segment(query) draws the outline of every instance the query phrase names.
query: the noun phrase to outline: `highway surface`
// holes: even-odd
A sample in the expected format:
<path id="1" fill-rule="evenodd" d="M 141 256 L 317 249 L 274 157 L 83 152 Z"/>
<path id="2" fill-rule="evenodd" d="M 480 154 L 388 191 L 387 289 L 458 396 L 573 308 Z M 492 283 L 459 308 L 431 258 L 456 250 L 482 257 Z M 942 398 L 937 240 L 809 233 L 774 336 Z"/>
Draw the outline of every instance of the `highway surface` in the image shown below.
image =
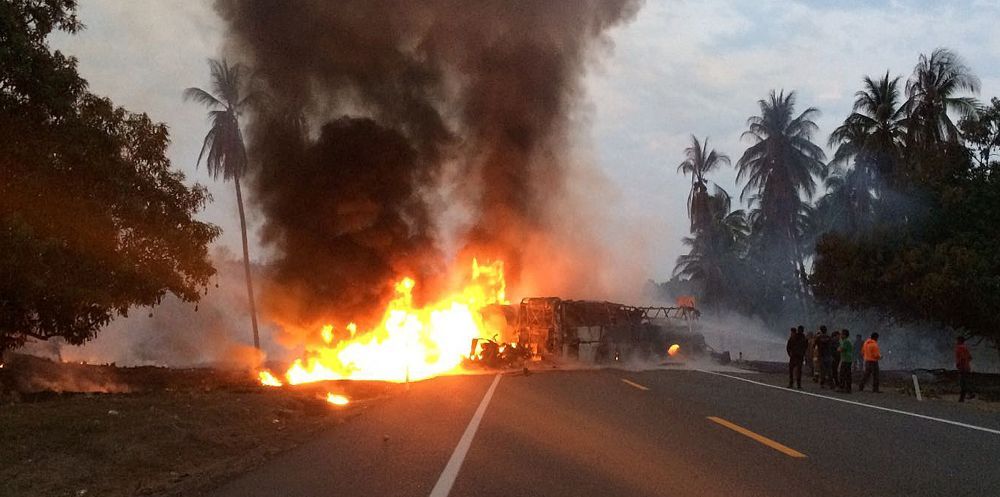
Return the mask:
<path id="1" fill-rule="evenodd" d="M 371 406 L 352 420 L 206 495 L 221 497 L 406 496 L 418 497 L 603 496 L 1000 496 L 1000 414 L 935 402 L 920 402 L 894 394 L 857 393 L 846 395 L 821 391 L 810 383 L 800 392 L 764 383 L 759 375 L 680 370 L 636 371 L 606 370 L 449 377 L 414 384 L 408 392 Z"/>

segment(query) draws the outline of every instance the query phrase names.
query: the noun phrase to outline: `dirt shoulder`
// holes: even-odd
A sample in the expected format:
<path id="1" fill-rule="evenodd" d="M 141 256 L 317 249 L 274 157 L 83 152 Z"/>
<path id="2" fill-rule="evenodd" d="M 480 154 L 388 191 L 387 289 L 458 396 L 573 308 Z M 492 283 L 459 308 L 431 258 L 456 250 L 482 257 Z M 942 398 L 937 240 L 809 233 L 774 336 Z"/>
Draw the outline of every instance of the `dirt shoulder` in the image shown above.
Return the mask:
<path id="1" fill-rule="evenodd" d="M 157 378 L 152 388 L 133 378 L 128 381 L 128 393 L 60 393 L 41 391 L 13 394 L 9 390 L 0 403 L 0 495 L 44 497 L 118 497 L 146 495 L 169 496 L 207 487 L 265 462 L 270 456 L 299 445 L 319 431 L 330 429 L 357 415 L 392 392 L 392 385 L 368 383 L 348 384 L 329 383 L 298 388 L 271 388 L 254 385 L 245 373 L 182 370 L 174 371 L 163 369 L 132 376 Z M 343 408 L 325 402 L 327 391 L 346 394 L 352 402 Z M 170 377 L 188 378 L 194 376 L 202 379 L 195 382 L 169 381 Z"/>

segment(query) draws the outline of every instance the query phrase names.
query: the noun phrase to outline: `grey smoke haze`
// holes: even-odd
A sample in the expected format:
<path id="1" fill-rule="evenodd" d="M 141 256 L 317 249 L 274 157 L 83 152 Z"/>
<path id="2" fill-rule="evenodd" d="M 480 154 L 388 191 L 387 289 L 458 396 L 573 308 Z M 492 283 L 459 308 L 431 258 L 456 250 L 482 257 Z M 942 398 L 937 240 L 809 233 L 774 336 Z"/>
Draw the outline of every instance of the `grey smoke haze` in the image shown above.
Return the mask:
<path id="1" fill-rule="evenodd" d="M 262 296 L 266 310 L 304 324 L 323 317 L 364 315 L 387 297 L 388 283 L 404 274 L 417 277 L 432 294 L 447 259 L 445 242 L 454 240 L 456 252 L 504 260 L 514 284 L 528 268 L 525 250 L 548 235 L 566 200 L 568 178 L 573 175 L 571 115 L 580 98 L 584 70 L 593 47 L 607 43 L 606 30 L 631 18 L 640 4 L 633 0 L 578 0 L 553 2 L 499 0 L 470 2 L 456 0 L 394 1 L 310 1 L 282 2 L 219 0 L 215 7 L 228 29 L 227 54 L 252 66 L 271 97 L 270 105 L 252 119 L 248 138 L 252 159 L 260 163 L 253 196 L 264 216 L 263 243 L 276 249 L 271 285 Z"/>
<path id="2" fill-rule="evenodd" d="M 114 363 L 121 365 L 148 365 L 186 367 L 211 365 L 226 367 L 253 367 L 263 359 L 252 347 L 249 315 L 243 280 L 242 263 L 231 254 L 217 250 L 213 255 L 213 263 L 219 272 L 214 279 L 218 286 L 212 286 L 197 305 L 186 303 L 169 294 L 160 306 L 153 308 L 133 308 L 128 317 L 116 319 L 93 340 L 81 346 L 61 346 L 56 342 L 25 347 L 25 352 L 66 361 L 82 361 L 95 364 Z M 275 348 L 269 339 L 274 336 L 274 328 L 267 323 L 262 323 L 263 346 L 266 350 Z"/>

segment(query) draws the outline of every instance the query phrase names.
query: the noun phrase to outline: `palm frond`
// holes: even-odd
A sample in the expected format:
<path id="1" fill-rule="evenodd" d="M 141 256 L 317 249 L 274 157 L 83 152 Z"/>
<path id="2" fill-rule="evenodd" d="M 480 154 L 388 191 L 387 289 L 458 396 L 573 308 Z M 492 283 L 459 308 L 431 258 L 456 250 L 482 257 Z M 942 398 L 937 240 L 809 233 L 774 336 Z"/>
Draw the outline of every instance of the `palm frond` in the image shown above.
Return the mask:
<path id="1" fill-rule="evenodd" d="M 239 64 L 230 65 L 226 60 L 209 60 L 211 79 L 211 92 L 198 88 L 189 88 L 184 91 L 184 100 L 193 100 L 209 108 L 208 116 L 211 123 L 211 127 L 205 137 L 198 158 L 198 164 L 204 161 L 209 172 L 216 180 L 221 176 L 225 180 L 240 178 L 244 173 L 248 164 L 245 145 L 239 123 L 239 114 L 243 105 L 248 105 L 260 96 L 250 92 L 243 96 L 246 83 L 243 76 L 245 69 Z"/>
<path id="2" fill-rule="evenodd" d="M 210 108 L 219 107 L 225 107 L 225 104 L 210 93 L 200 88 L 195 87 L 191 87 L 184 90 L 183 95 L 183 99 L 186 101 L 194 101 L 205 106 Z"/>

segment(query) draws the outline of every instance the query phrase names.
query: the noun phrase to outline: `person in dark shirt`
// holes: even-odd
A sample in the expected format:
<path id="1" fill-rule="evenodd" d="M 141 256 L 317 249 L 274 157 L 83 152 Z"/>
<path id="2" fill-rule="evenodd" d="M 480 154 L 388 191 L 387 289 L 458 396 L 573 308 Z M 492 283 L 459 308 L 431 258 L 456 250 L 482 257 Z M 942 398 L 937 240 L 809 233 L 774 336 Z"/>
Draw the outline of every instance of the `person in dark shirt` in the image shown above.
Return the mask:
<path id="1" fill-rule="evenodd" d="M 790 336 L 786 345 L 786 351 L 789 357 L 789 379 L 788 388 L 793 388 L 793 383 L 801 390 L 802 368 L 807 349 L 808 343 L 802 327 L 798 329 L 792 327 Z"/>
<path id="2" fill-rule="evenodd" d="M 832 350 L 832 339 L 828 332 L 827 327 L 824 325 L 820 327 L 820 333 L 817 339 L 817 346 L 820 359 L 820 383 L 821 387 L 828 386 L 832 387 L 832 381 L 833 377 L 832 372 L 833 363 Z"/>

